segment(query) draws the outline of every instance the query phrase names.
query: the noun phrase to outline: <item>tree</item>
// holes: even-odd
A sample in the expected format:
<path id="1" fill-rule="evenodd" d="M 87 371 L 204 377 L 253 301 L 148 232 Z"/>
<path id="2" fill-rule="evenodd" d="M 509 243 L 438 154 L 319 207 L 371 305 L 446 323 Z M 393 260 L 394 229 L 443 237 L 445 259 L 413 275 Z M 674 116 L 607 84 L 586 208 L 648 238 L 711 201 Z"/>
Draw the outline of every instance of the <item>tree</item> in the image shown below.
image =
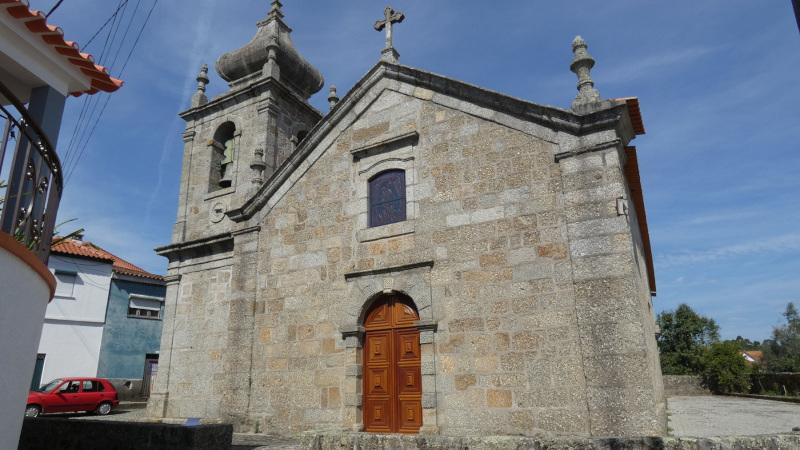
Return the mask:
<path id="1" fill-rule="evenodd" d="M 764 355 L 764 363 L 768 371 L 773 372 L 800 372 L 800 314 L 794 304 L 789 302 L 783 315 L 786 319 L 786 324 L 773 329 L 772 339 L 766 340 L 763 345 Z"/>
<path id="2" fill-rule="evenodd" d="M 705 352 L 704 365 L 702 372 L 703 382 L 713 393 L 750 392 L 750 377 L 751 369 L 742 356 L 740 347 L 733 341 L 712 343 Z"/>
<path id="3" fill-rule="evenodd" d="M 761 350 L 761 342 L 757 341 L 752 341 L 739 335 L 735 339 L 731 340 L 727 340 L 724 342 L 733 342 L 737 344 L 741 350 Z"/>
<path id="4" fill-rule="evenodd" d="M 688 374 L 701 374 L 704 368 L 705 349 L 711 344 L 719 341 L 719 328 L 713 319 L 701 316 L 694 312 L 687 304 L 682 304 L 674 311 L 665 311 L 659 314 L 656 319 L 661 331 L 657 341 L 661 357 L 662 373 L 675 375 Z"/>

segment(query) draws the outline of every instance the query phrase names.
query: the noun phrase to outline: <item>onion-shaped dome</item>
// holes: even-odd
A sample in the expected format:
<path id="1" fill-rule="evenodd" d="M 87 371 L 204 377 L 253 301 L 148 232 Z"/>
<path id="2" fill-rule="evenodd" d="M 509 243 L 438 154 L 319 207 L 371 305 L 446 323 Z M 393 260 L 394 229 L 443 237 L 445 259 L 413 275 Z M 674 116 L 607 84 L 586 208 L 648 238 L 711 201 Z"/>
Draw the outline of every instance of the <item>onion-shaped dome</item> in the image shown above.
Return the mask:
<path id="1" fill-rule="evenodd" d="M 275 48 L 275 56 L 280 72 L 280 80 L 306 99 L 321 89 L 324 83 L 321 73 L 299 54 L 294 47 L 290 36 L 291 30 L 283 20 L 280 1 L 276 0 L 272 4 L 272 9 L 267 17 L 258 24 L 257 33 L 251 41 L 240 49 L 223 54 L 216 62 L 216 70 L 223 79 L 231 83 L 260 72 L 268 61 L 271 48 Z"/>

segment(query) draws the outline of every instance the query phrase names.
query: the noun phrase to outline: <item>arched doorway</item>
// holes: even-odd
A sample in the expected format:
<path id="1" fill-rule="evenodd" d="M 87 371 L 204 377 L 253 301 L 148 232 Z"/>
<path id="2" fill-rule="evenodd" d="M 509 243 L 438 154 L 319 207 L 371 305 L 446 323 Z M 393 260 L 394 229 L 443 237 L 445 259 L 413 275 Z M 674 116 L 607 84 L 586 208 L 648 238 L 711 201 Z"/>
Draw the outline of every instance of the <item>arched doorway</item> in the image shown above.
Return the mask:
<path id="1" fill-rule="evenodd" d="M 412 301 L 407 297 L 397 294 L 389 294 L 381 297 L 370 307 L 364 319 L 365 336 L 363 366 L 363 411 L 365 432 L 376 432 L 417 433 L 422 425 L 421 391 L 420 333 L 416 325 L 419 317 Z"/>

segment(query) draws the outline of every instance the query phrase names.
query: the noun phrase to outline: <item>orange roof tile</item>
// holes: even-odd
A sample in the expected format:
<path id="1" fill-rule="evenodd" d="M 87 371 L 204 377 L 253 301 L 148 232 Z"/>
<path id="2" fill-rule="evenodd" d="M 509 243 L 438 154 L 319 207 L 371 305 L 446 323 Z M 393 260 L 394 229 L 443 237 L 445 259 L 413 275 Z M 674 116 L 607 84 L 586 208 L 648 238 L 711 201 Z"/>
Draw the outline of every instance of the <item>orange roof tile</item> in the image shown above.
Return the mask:
<path id="1" fill-rule="evenodd" d="M 625 102 L 627 105 L 629 114 L 634 131 L 636 135 L 642 135 L 646 133 L 644 126 L 638 99 L 637 97 L 627 97 L 623 98 L 618 98 L 614 100 Z"/>
<path id="2" fill-rule="evenodd" d="M 5 7 L 6 11 L 12 18 L 22 21 L 30 32 L 40 36 L 44 42 L 50 46 L 59 54 L 65 57 L 67 61 L 79 69 L 90 81 L 90 88 L 84 91 L 72 92 L 72 96 L 79 96 L 85 93 L 91 95 L 100 91 L 107 92 L 114 92 L 122 86 L 123 81 L 111 76 L 106 68 L 95 64 L 92 55 L 80 52 L 78 45 L 72 41 L 65 41 L 62 28 L 47 23 L 45 15 L 40 11 L 29 9 L 27 2 L 20 0 L 0 0 L 0 7 Z"/>
<path id="3" fill-rule="evenodd" d="M 90 242 L 82 241 L 74 239 L 66 239 L 56 243 L 51 248 L 51 253 L 72 256 L 82 257 L 110 262 L 112 263 L 112 270 L 117 274 L 151 279 L 163 281 L 163 276 L 150 273 L 139 267 L 113 254 Z M 59 238 L 54 238 L 55 242 Z"/>
<path id="4" fill-rule="evenodd" d="M 636 213 L 642 239 L 642 243 L 651 294 L 656 294 L 656 283 L 655 272 L 649 232 L 648 228 L 644 198 L 641 182 L 636 147 L 625 147 L 627 159 L 624 169 L 630 187 L 631 199 L 636 209 Z"/>
<path id="5" fill-rule="evenodd" d="M 763 360 L 763 353 L 762 351 L 754 350 L 745 350 L 747 351 L 742 352 L 746 354 L 756 361 L 760 361 Z"/>

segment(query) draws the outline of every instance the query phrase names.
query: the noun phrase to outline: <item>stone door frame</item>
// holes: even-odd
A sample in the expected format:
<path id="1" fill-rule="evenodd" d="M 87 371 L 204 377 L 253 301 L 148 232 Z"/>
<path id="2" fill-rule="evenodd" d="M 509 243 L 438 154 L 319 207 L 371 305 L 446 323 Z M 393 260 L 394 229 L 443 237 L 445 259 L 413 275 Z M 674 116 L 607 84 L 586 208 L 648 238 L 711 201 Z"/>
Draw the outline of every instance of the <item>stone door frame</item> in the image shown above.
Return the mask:
<path id="1" fill-rule="evenodd" d="M 438 434 L 435 350 L 435 334 L 438 322 L 435 316 L 431 298 L 430 273 L 433 264 L 432 260 L 415 264 L 346 274 L 345 278 L 350 287 L 351 294 L 347 302 L 347 308 L 339 326 L 345 346 L 344 416 L 352 431 L 363 431 L 363 347 L 365 334 L 364 323 L 367 311 L 376 302 L 388 295 L 401 295 L 410 299 L 418 311 L 420 319 L 416 324 L 420 334 L 421 381 L 422 389 L 422 412 L 423 422 L 420 434 Z"/>

